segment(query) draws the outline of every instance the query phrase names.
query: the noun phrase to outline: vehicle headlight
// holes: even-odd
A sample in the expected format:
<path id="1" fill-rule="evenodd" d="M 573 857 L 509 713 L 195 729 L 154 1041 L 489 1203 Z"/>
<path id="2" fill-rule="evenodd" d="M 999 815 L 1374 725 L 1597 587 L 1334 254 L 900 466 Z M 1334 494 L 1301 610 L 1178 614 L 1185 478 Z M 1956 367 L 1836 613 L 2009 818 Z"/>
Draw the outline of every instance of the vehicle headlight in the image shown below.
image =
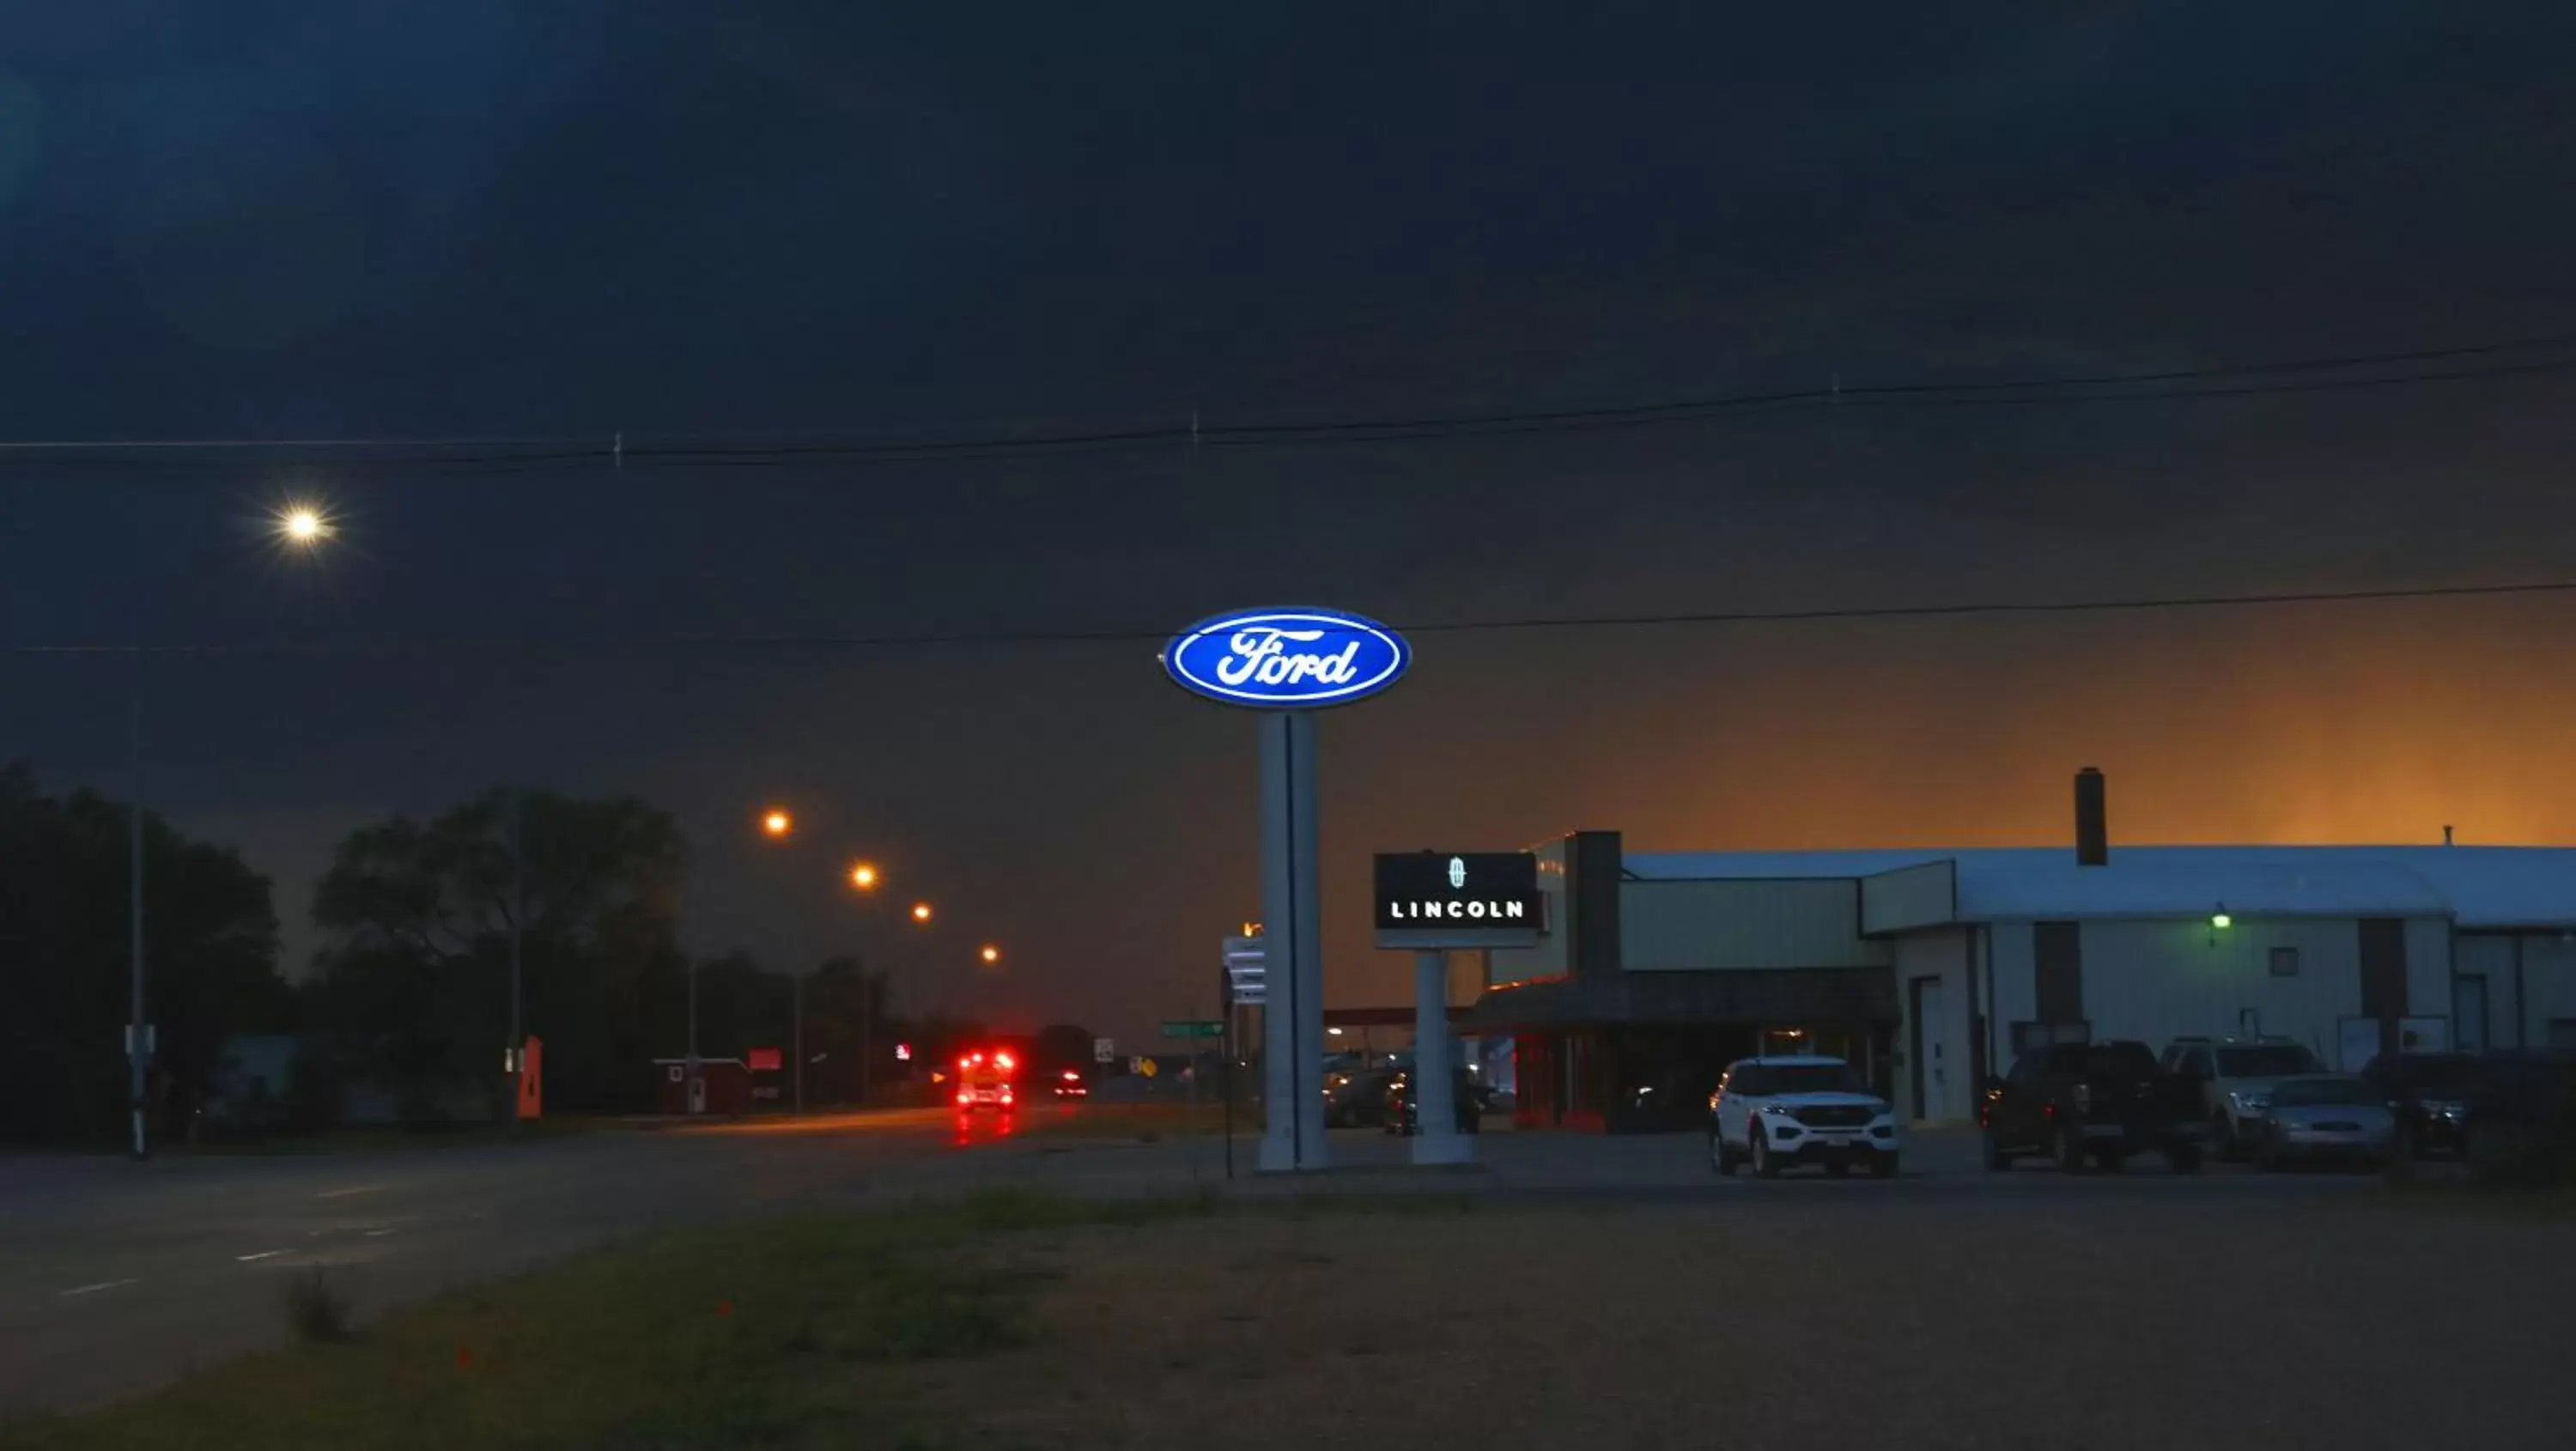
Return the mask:
<path id="1" fill-rule="evenodd" d="M 1789 1106 L 1774 1103 L 1761 1105 L 1759 1112 L 1765 1115 L 1784 1117 L 1788 1116 L 1793 1112 Z"/>

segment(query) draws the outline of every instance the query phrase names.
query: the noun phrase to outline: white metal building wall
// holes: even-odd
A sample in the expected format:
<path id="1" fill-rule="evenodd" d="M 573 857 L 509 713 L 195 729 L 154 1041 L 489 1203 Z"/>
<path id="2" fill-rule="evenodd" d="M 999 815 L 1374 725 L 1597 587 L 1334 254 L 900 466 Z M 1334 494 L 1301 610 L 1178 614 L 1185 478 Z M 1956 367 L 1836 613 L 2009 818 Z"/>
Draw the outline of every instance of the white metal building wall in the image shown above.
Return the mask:
<path id="1" fill-rule="evenodd" d="M 2174 1036 L 2229 1036 L 2254 1028 L 2305 1042 L 2329 1062 L 2334 1061 L 2339 1019 L 2361 1012 L 2359 929 L 2356 919 L 2239 919 L 2227 930 L 2214 929 L 2205 921 L 2099 921 L 2082 925 L 2083 999 L 2093 1038 L 2140 1039 L 2159 1049 Z M 2437 918 L 2422 921 L 2442 934 L 2440 954 L 2429 967 L 2416 961 L 2419 924 L 2410 922 L 2407 934 L 2410 1011 L 2449 1013 L 2447 923 Z M 2294 976 L 2274 976 L 2271 957 L 2274 948 L 2295 949 L 2298 963 Z M 2438 974 L 2439 999 L 2417 999 L 2426 974 Z M 2439 1008 L 2415 1008 L 2416 1001 L 2439 1001 Z M 2259 1016 L 2251 1025 L 2242 1016 L 2249 1009 Z"/>
<path id="2" fill-rule="evenodd" d="M 1893 975 L 1899 1016 L 1896 1040 L 1895 1097 L 1899 1117 L 1926 1120 L 1963 1120 L 1973 1117 L 1977 1084 L 1973 1081 L 1970 1026 L 1977 1008 L 1970 1000 L 1967 961 L 1970 928 L 1952 928 L 1904 935 L 1894 939 Z M 1923 1102 L 1914 1101 L 1918 1040 L 1922 1058 Z M 1919 995 L 1928 1003 L 1918 1037 L 1913 1008 Z"/>
<path id="3" fill-rule="evenodd" d="M 1861 930 L 1870 933 L 1892 933 L 1948 924 L 1956 920 L 1957 891 L 1956 862 L 1946 859 L 1859 878 Z"/>

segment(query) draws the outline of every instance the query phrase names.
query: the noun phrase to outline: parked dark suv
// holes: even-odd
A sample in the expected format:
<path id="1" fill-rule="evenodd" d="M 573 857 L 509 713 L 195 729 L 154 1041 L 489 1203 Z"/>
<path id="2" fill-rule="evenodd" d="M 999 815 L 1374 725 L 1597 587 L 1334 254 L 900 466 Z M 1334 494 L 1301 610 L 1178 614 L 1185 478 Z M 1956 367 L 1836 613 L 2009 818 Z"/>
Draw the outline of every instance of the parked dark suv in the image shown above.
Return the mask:
<path id="1" fill-rule="evenodd" d="M 2537 1048 L 2485 1055 L 2465 1087 L 2463 1121 L 2464 1152 L 2473 1173 L 2485 1184 L 2546 1186 L 2576 1179 L 2576 1051 Z"/>
<path id="2" fill-rule="evenodd" d="M 2464 1149 L 2465 1092 L 2476 1075 L 2480 1060 L 2477 1055 L 2453 1052 L 2413 1052 L 2380 1055 L 2371 1060 L 2360 1075 L 2384 1096 L 2397 1118 L 2402 1150 L 2418 1157 L 2455 1157 Z"/>

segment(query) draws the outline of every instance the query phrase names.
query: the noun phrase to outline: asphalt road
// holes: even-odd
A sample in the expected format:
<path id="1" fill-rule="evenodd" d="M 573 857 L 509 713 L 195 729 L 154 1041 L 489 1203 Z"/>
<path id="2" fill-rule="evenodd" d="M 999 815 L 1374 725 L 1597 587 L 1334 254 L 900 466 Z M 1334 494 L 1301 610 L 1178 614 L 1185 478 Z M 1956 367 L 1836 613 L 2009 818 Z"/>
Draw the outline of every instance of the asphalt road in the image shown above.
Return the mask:
<path id="1" fill-rule="evenodd" d="M 655 1132 L 608 1132 L 508 1145 L 265 1157 L 173 1157 L 142 1164 L 111 1158 L 0 1159 L 0 1415 L 94 1405 L 283 1339 L 282 1286 L 297 1270 L 330 1266 L 363 1315 L 661 1226 L 812 1207 L 834 1207 L 1012 1179 L 1034 1169 L 1034 1146 L 998 1142 L 988 1121 L 962 1139 L 951 1113 L 923 1110 Z"/>

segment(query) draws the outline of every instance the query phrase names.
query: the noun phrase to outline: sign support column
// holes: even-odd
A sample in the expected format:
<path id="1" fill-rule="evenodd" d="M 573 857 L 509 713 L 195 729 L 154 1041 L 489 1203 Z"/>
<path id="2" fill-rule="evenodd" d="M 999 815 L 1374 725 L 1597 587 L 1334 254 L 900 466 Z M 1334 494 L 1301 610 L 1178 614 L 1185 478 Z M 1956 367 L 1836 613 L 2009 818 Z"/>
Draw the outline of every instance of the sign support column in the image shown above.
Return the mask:
<path id="1" fill-rule="evenodd" d="M 1323 1041 L 1316 777 L 1313 717 L 1306 711 L 1281 711 L 1262 718 L 1263 893 L 1265 972 L 1265 1118 L 1257 1165 L 1264 1172 L 1318 1170 L 1327 1165 L 1320 1078 Z"/>
<path id="2" fill-rule="evenodd" d="M 1447 952 L 1427 947 L 1417 952 L 1415 977 L 1416 1015 L 1413 1085 L 1416 1113 L 1416 1133 L 1411 1142 L 1411 1162 L 1417 1165 L 1461 1164 L 1475 1162 L 1474 1144 L 1458 1131 L 1450 1049 L 1447 992 Z"/>
<path id="3" fill-rule="evenodd" d="M 1265 1122 L 1256 1162 L 1262 1171 L 1311 1171 L 1327 1167 L 1320 1079 L 1323 1048 L 1320 885 L 1313 711 L 1356 702 L 1389 688 L 1408 670 L 1412 651 L 1400 636 L 1373 621 L 1338 610 L 1304 607 L 1242 611 L 1206 618 L 1170 640 L 1159 659 L 1172 681 L 1202 698 L 1263 712 L 1261 758 Z"/>
<path id="4" fill-rule="evenodd" d="M 1374 863 L 1376 944 L 1382 949 L 1415 952 L 1416 1033 L 1411 1093 L 1415 1120 L 1410 1156 L 1414 1165 L 1464 1165 L 1476 1162 L 1474 1141 L 1459 1130 L 1458 1090 L 1449 1013 L 1449 952 L 1533 948 L 1545 935 L 1546 898 L 1541 889 L 1537 858 L 1532 853 L 1424 853 L 1378 854 Z"/>

